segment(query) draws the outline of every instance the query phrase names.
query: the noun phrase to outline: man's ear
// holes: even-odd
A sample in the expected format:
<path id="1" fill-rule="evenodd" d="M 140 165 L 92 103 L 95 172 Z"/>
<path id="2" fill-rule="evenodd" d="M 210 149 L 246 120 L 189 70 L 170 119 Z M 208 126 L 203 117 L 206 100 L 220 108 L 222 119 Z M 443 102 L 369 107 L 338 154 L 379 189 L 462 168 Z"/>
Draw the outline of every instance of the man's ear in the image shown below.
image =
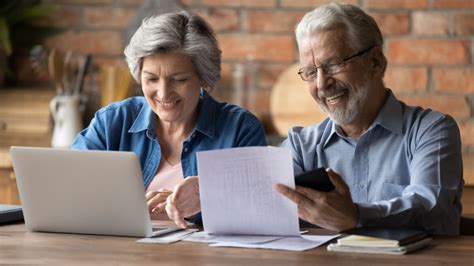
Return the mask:
<path id="1" fill-rule="evenodd" d="M 383 77 L 386 70 L 387 64 L 387 60 L 383 53 L 382 48 L 381 46 L 375 46 L 372 50 L 370 54 L 371 65 L 374 72 L 374 74 L 379 75 Z"/>

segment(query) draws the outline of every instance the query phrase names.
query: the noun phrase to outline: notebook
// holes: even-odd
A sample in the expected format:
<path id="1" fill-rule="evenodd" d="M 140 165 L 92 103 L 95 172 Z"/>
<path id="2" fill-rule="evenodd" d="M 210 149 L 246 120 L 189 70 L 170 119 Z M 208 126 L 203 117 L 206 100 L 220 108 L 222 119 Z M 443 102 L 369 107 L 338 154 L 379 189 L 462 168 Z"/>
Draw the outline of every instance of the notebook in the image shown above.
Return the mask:
<path id="1" fill-rule="evenodd" d="M 330 251 L 350 252 L 365 253 L 390 254 L 405 254 L 428 245 L 431 240 L 425 231 L 405 228 L 387 228 L 365 227 L 358 227 L 341 232 L 349 235 L 339 239 L 338 240 L 337 244 L 331 244 L 326 248 Z"/>
<path id="2" fill-rule="evenodd" d="M 414 242 L 405 246 L 386 247 L 368 246 L 358 246 L 340 245 L 339 243 L 335 244 L 329 244 L 327 247 L 327 251 L 342 252 L 363 253 L 379 254 L 402 255 L 422 248 L 426 246 L 431 242 L 432 238 L 424 238 L 424 239 Z"/>
<path id="3" fill-rule="evenodd" d="M 391 247 L 401 246 L 409 244 L 423 239 L 427 237 L 427 233 L 425 231 L 407 228 L 390 228 L 368 227 L 359 227 L 343 231 L 344 234 L 349 234 L 349 236 L 339 239 L 338 243 L 342 245 L 368 246 Z"/>
<path id="4" fill-rule="evenodd" d="M 19 147 L 11 147 L 11 155 L 26 227 L 33 231 L 125 236 L 148 237 L 159 235 L 172 231 L 179 230 L 178 228 L 159 228 L 153 230 L 146 202 L 145 191 L 138 157 L 132 152 L 71 150 L 47 148 Z"/>

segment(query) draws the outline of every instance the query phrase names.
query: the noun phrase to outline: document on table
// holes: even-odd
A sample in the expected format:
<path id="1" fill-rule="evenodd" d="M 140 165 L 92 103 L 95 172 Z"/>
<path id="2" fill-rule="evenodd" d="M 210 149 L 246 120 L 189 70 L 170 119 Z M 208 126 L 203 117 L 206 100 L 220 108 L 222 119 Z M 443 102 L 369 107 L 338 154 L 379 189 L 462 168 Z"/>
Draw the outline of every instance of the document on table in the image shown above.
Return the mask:
<path id="1" fill-rule="evenodd" d="M 299 236 L 299 228 L 297 206 L 275 190 L 275 184 L 280 183 L 294 189 L 294 178 L 291 151 L 285 148 L 269 147 L 244 147 L 227 149 L 197 152 L 197 157 L 201 206 L 204 229 L 208 233 L 216 235 L 246 235 L 281 236 Z"/>
<path id="2" fill-rule="evenodd" d="M 275 240 L 262 243 L 247 243 L 225 242 L 221 242 L 210 244 L 211 247 L 236 247 L 251 248 L 268 249 L 272 249 L 294 251 L 303 251 L 318 247 L 331 240 L 337 237 L 339 235 L 329 235 L 319 236 L 309 235 L 306 236 L 283 237 Z"/>
<path id="3" fill-rule="evenodd" d="M 156 244 L 154 243 L 166 244 L 170 244 L 181 240 L 185 238 L 195 232 L 199 230 L 197 229 L 186 229 L 182 230 L 176 231 L 170 233 L 154 237 L 144 238 L 138 240 L 135 242 L 142 243 L 149 243 Z"/>
<path id="4" fill-rule="evenodd" d="M 318 247 L 340 235 L 307 235 L 287 237 L 266 237 L 258 236 L 254 237 L 248 236 L 217 236 L 208 234 L 202 230 L 201 232 L 197 232 L 186 237 L 183 241 L 198 242 L 209 243 L 211 247 L 237 247 L 248 248 L 271 249 L 295 251 L 303 251 Z"/>

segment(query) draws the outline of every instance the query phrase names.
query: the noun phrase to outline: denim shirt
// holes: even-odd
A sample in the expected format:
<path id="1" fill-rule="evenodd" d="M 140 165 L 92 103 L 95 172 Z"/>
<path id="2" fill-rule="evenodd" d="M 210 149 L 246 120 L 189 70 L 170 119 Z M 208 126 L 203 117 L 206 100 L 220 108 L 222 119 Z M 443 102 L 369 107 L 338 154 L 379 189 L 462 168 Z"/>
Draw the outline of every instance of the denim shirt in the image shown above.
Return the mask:
<path id="1" fill-rule="evenodd" d="M 462 206 L 460 200 L 462 193 L 463 181 L 460 133 L 455 121 L 449 116 L 431 110 L 408 106 L 401 102 L 390 92 L 388 98 L 371 126 L 356 140 L 346 137 L 341 128 L 328 118 L 318 125 L 305 128 L 297 127 L 290 129 L 288 137 L 282 145 L 292 149 L 295 175 L 319 167 L 331 168 L 341 176 L 350 189 L 351 195 L 359 210 L 358 226 L 373 226 L 394 227 L 403 226 L 423 229 L 436 234 L 459 235 L 459 225 Z"/>
<path id="2" fill-rule="evenodd" d="M 97 111 L 89 126 L 78 134 L 72 145 L 74 149 L 108 150 L 121 151 L 131 151 L 136 153 L 140 160 L 145 188 L 150 184 L 160 164 L 161 156 L 161 148 L 155 132 L 157 116 L 148 105 L 144 97 L 133 97 L 122 101 L 114 103 Z M 209 95 L 203 91 L 198 106 L 199 111 L 197 123 L 191 134 L 183 143 L 181 155 L 181 164 L 184 177 L 198 175 L 196 156 L 196 152 L 208 150 L 248 146 L 266 146 L 264 129 L 256 117 L 246 110 L 238 106 L 217 102 Z"/>

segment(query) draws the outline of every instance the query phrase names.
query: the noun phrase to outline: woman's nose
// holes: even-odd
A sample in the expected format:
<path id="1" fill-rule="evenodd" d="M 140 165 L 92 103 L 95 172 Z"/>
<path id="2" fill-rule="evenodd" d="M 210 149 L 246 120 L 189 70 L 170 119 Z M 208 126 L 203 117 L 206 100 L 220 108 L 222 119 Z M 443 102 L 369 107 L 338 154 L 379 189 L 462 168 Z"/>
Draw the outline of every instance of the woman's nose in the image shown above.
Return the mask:
<path id="1" fill-rule="evenodd" d="M 156 93 L 158 98 L 161 99 L 166 99 L 170 91 L 170 87 L 168 82 L 164 79 L 160 79 L 160 80 L 156 85 Z"/>

